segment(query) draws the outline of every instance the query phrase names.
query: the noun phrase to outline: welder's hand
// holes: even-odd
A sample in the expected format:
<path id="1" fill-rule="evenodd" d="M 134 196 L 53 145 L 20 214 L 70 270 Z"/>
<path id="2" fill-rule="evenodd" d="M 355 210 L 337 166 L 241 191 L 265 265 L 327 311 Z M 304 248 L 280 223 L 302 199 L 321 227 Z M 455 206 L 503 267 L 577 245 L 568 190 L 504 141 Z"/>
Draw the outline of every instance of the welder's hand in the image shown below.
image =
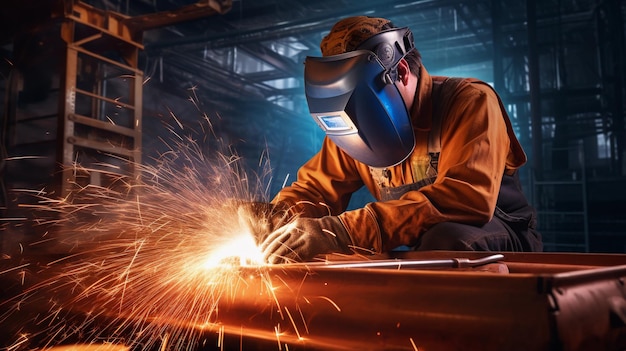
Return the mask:
<path id="1" fill-rule="evenodd" d="M 334 216 L 328 216 L 320 218 L 305 218 L 301 217 L 279 228 L 275 231 L 261 244 L 261 249 L 266 261 L 270 263 L 284 263 L 296 261 L 309 261 L 319 254 L 340 253 L 352 253 L 351 248 L 353 242 L 351 237 L 338 217 Z"/>
<path id="2" fill-rule="evenodd" d="M 289 212 L 286 206 L 273 204 L 265 202 L 245 202 L 240 204 L 237 209 L 238 219 L 241 226 L 249 230 L 259 244 L 268 236 L 268 235 L 288 221 L 290 217 Z"/>

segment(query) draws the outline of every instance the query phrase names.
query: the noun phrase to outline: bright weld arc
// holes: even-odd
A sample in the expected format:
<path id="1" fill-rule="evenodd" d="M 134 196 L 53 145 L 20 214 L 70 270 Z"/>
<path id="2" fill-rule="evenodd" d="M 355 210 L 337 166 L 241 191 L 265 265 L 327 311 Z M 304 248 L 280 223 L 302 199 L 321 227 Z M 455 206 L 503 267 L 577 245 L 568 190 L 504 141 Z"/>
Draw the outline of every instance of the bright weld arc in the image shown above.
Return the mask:
<path id="1" fill-rule="evenodd" d="M 237 266 L 230 264 L 229 258 L 247 248 L 237 259 L 240 266 L 262 263 L 258 247 L 249 233 L 232 235 L 242 228 L 229 228 L 237 225 L 235 208 L 223 205 L 231 198 L 246 198 L 255 192 L 255 186 L 246 183 L 257 177 L 241 176 L 238 156 L 220 155 L 217 162 L 206 158 L 194 140 L 171 128 L 175 138 L 154 166 L 137 165 L 144 177 L 141 185 L 134 186 L 131 179 L 107 172 L 122 189 L 94 186 L 80 186 L 72 196 L 80 201 L 72 203 L 69 197 L 61 200 L 47 199 L 42 192 L 33 193 L 41 200 L 35 210 L 43 214 L 61 214 L 50 219 L 43 215 L 39 223 L 62 229 L 64 244 L 77 249 L 70 254 L 47 265 L 44 270 L 57 274 L 29 289 L 28 293 L 15 299 L 14 311 L 38 293 L 63 288 L 68 290 L 67 300 L 50 301 L 55 305 L 51 314 L 39 318 L 48 325 L 46 345 L 50 346 L 63 341 L 73 333 L 86 333 L 89 340 L 120 340 L 120 337 L 99 334 L 92 325 L 96 316 L 115 318 L 109 325 L 116 333 L 132 336 L 128 342 L 147 347 L 161 341 L 161 350 L 180 344 L 181 337 L 191 348 L 201 335 L 175 325 L 164 324 L 158 319 L 182 321 L 199 327 L 215 319 L 220 298 L 230 292 L 234 294 L 243 278 Z M 100 312 L 86 320 L 66 319 L 80 305 L 99 306 Z M 271 280 L 261 271 L 261 281 L 281 311 Z M 73 171 L 76 176 L 88 170 L 75 163 Z M 208 246 L 209 262 L 217 256 L 218 265 L 205 266 Z M 1 272 L 3 274 L 25 268 L 26 264 Z M 181 123 L 170 110 L 172 118 L 180 128 Z M 95 222 L 84 219 L 83 214 L 96 218 Z M 274 327 L 280 348 L 279 327 Z M 210 250 L 221 242 L 224 249 Z M 222 345 L 225 330 L 223 325 L 220 329 Z M 208 244 L 203 248 L 198 246 L 198 240 Z M 21 339 L 17 345 L 26 343 L 28 339 Z M 44 245 L 46 241 L 38 241 L 38 245 Z M 171 304 L 175 300 L 183 304 Z"/>

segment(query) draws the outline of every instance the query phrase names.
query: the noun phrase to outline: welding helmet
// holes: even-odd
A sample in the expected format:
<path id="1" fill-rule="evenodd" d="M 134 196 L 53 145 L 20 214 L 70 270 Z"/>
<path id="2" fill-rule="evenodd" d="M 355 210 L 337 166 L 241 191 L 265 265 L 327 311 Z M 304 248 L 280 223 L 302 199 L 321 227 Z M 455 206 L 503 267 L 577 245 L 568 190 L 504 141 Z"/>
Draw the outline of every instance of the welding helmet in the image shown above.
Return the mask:
<path id="1" fill-rule="evenodd" d="M 307 57 L 305 61 L 305 92 L 310 113 L 315 121 L 335 144 L 350 156 L 356 160 L 373 167 L 388 167 L 402 162 L 413 150 L 415 143 L 409 112 L 396 85 L 398 63 L 414 46 L 412 34 L 408 28 L 393 28 L 374 35 L 362 43 L 353 51 L 325 57 Z"/>

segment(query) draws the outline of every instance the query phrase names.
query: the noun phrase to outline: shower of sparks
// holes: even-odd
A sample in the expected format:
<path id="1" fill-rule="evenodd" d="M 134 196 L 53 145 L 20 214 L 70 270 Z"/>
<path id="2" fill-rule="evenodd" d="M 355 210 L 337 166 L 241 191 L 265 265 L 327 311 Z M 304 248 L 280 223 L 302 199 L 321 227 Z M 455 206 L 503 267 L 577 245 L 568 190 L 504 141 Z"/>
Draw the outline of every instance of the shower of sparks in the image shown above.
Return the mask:
<path id="1" fill-rule="evenodd" d="M 267 174 L 245 174 L 240 158 L 235 154 L 203 149 L 195 139 L 172 127 L 177 141 L 166 143 L 169 149 L 148 165 L 133 165 L 140 170 L 141 180 L 117 174 L 120 165 L 99 164 L 91 170 L 74 165 L 76 177 L 96 171 L 111 182 L 106 186 L 78 185 L 70 195 L 60 199 L 36 194 L 41 201 L 31 209 L 37 213 L 37 224 L 51 228 L 52 234 L 34 245 L 46 245 L 46 250 L 63 253 L 60 258 L 47 264 L 39 274 L 44 277 L 15 298 L 1 303 L 0 322 L 9 320 L 27 303 L 40 304 L 43 295 L 49 308 L 47 316 L 38 315 L 24 322 L 36 325 L 35 332 L 25 327 L 19 329 L 9 350 L 21 350 L 36 338 L 43 349 L 69 342 L 115 342 L 144 349 L 190 350 L 202 344 L 206 329 L 219 333 L 218 343 L 223 347 L 224 328 L 219 321 L 219 301 L 234 296 L 250 276 L 242 276 L 241 268 L 246 265 L 266 287 L 265 294 L 274 295 L 261 254 L 254 237 L 243 225 L 237 210 L 242 201 L 251 201 L 263 196 Z M 27 269 L 27 263 L 12 269 Z M 178 127 L 183 125 L 172 115 Z"/>

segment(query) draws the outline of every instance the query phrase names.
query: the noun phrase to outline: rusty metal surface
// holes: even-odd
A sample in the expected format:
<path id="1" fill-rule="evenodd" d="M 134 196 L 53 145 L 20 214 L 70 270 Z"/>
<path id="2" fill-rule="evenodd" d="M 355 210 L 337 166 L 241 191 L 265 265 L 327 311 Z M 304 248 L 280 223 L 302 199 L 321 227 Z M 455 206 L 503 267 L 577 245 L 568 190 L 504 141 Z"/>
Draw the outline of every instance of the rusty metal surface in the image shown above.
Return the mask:
<path id="1" fill-rule="evenodd" d="M 536 282 L 530 277 L 516 277 L 486 273 L 417 270 L 337 269 L 319 267 L 310 272 L 285 268 L 272 270 L 269 275 L 276 284 L 274 291 L 285 315 L 287 310 L 297 317 L 301 314 L 303 318 L 292 323 L 289 318 L 283 318 L 277 309 L 259 297 L 254 282 L 240 292 L 232 304 L 224 304 L 221 324 L 237 326 L 242 319 L 247 321 L 245 327 L 257 331 L 267 329 L 267 320 L 271 317 L 274 325 L 282 321 L 284 333 L 281 337 L 291 346 L 306 345 L 317 349 L 358 350 L 412 350 L 416 349 L 435 350 L 454 350 L 548 349 L 550 339 L 548 321 L 545 317 L 549 305 L 535 290 Z M 251 318 L 251 311 L 266 311 Z"/>
<path id="2" fill-rule="evenodd" d="M 196 349 L 291 350 L 590 350 L 623 350 L 626 346 L 624 277 L 626 273 L 625 257 L 620 255 L 506 254 L 501 262 L 509 267 L 508 275 L 470 269 L 444 268 L 416 269 L 405 266 L 399 269 L 380 268 L 340 268 L 320 264 L 304 265 L 278 265 L 267 267 L 239 267 L 239 280 L 222 283 L 231 286 L 219 302 L 218 312 L 207 325 L 185 320 L 168 320 L 164 322 L 201 334 L 203 342 Z M 405 260 L 465 258 L 473 259 L 484 257 L 485 253 L 432 252 L 395 254 Z M 101 316 L 101 324 L 112 330 L 119 323 L 134 323 L 124 310 L 113 315 Z M 49 310 L 50 299 L 43 296 L 23 309 L 33 312 Z M 5 287 L 21 285 L 18 276 L 7 273 L 0 275 Z M 342 258 L 340 264 L 360 262 Z M 395 257 L 384 256 L 376 259 L 387 261 Z M 60 291 L 49 291 L 59 297 Z M 36 274 L 36 269 L 32 268 L 29 274 Z"/>
<path id="3" fill-rule="evenodd" d="M 618 350 L 625 348 L 623 325 L 615 321 L 615 306 L 622 306 L 626 292 L 620 282 L 626 271 L 626 266 L 597 266 L 590 269 L 585 266 L 575 269 L 576 263 L 564 258 L 559 265 L 570 269 L 559 273 L 525 273 L 518 265 L 519 273 L 503 274 L 450 270 L 429 270 L 335 269 L 327 267 L 316 267 L 305 273 L 287 266 L 281 269 L 271 269 L 272 282 L 280 282 L 275 287 L 276 301 L 282 301 L 283 315 L 288 310 L 301 312 L 303 319 L 290 322 L 279 313 L 280 309 L 264 305 L 252 283 L 230 303 L 221 308 L 229 313 L 222 315 L 224 325 L 241 326 L 240 320 L 247 320 L 246 329 L 250 328 L 257 335 L 269 318 L 285 327 L 282 337 L 291 346 L 306 345 L 315 349 L 354 350 L 585 350 L 593 349 Z M 265 315 L 250 312 L 269 309 Z M 534 262 L 524 255 L 528 265 L 542 261 Z"/>

